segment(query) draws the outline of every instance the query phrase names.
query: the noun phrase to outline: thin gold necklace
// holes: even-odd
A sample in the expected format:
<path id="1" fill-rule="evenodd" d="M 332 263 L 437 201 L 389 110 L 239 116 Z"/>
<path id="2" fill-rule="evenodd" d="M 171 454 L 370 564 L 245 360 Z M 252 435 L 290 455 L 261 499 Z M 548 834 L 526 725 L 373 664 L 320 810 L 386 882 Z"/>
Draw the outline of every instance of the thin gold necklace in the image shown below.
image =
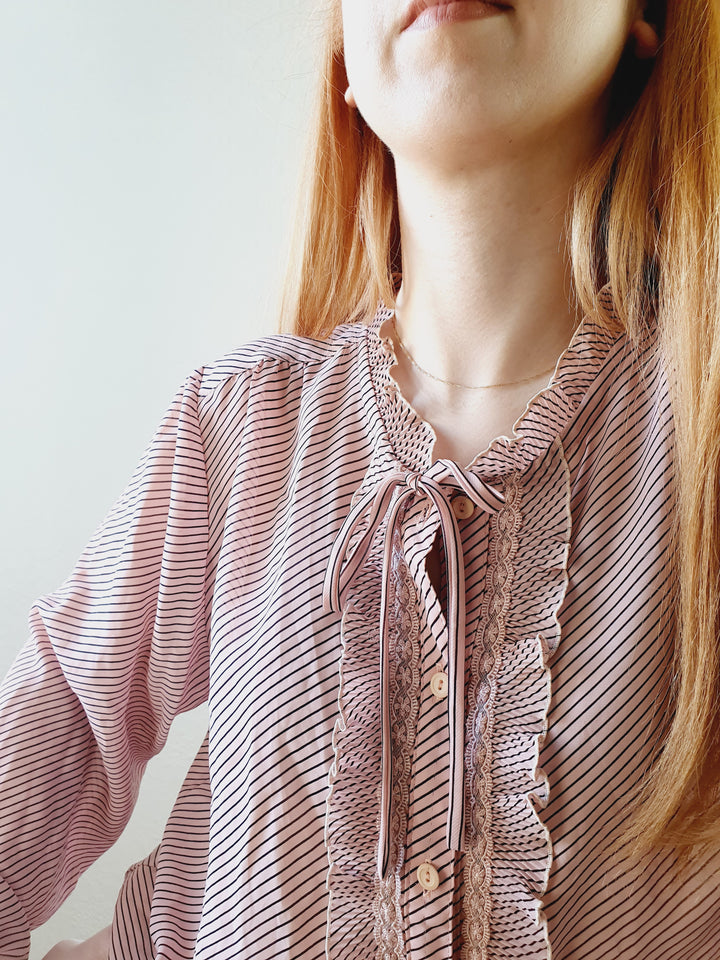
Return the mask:
<path id="1" fill-rule="evenodd" d="M 437 382 L 459 388 L 469 390 L 484 390 L 500 388 L 524 384 L 538 379 L 542 376 L 549 374 L 555 370 L 555 364 L 547 369 L 522 379 L 500 383 L 472 386 L 458 383 L 441 378 L 428 371 L 419 365 L 405 346 L 401 338 L 394 317 L 393 319 L 393 326 L 398 345 L 403 353 L 412 365 L 423 375 Z"/>

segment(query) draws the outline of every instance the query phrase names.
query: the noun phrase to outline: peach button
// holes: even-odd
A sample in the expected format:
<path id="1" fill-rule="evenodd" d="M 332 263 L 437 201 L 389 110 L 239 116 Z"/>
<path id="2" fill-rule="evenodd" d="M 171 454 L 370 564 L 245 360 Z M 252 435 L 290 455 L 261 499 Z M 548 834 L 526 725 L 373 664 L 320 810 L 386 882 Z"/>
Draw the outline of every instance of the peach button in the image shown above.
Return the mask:
<path id="1" fill-rule="evenodd" d="M 423 890 L 430 892 L 436 890 L 439 886 L 440 880 L 439 875 L 435 867 L 429 862 L 421 864 L 417 871 L 417 875 L 418 881 Z"/>
<path id="2" fill-rule="evenodd" d="M 439 701 L 448 697 L 448 680 L 447 676 L 443 671 L 436 672 L 431 678 L 430 683 L 431 692 Z"/>
<path id="3" fill-rule="evenodd" d="M 461 495 L 454 498 L 453 497 L 452 504 L 453 513 L 457 519 L 462 520 L 472 517 L 475 511 L 475 506 L 473 502 L 470 498 Z"/>

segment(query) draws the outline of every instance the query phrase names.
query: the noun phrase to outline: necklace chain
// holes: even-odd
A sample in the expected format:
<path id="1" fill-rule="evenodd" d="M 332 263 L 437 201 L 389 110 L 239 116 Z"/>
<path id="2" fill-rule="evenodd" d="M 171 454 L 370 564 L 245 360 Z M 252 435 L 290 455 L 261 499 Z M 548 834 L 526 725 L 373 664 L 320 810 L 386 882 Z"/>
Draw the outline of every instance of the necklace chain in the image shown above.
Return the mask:
<path id="1" fill-rule="evenodd" d="M 428 371 L 419 365 L 410 353 L 404 344 L 400 336 L 395 319 L 393 317 L 393 326 L 397 342 L 401 350 L 413 367 L 417 369 L 423 375 L 437 382 L 447 385 L 467 390 L 485 390 L 520 385 L 528 383 L 554 371 L 555 365 L 525 378 L 501 383 L 497 383 L 473 386 L 458 383 L 441 378 Z"/>

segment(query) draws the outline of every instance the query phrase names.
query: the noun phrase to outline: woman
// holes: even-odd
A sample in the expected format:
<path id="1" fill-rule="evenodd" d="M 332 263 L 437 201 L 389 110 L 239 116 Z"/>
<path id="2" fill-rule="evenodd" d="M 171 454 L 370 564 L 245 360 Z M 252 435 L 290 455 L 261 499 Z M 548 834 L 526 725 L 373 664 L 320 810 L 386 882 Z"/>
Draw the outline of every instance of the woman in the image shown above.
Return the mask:
<path id="1" fill-rule="evenodd" d="M 117 957 L 550 958 L 564 960 L 711 960 L 720 950 L 718 771 L 718 406 L 720 387 L 718 183 L 720 20 L 709 0 L 642 4 L 632 0 L 520 0 L 503 4 L 346 0 L 331 11 L 300 268 L 287 303 L 297 336 L 261 341 L 189 377 L 127 490 L 62 590 L 34 608 L 34 637 L 5 686 L 2 805 L 11 826 L 1 855 L 2 956 L 25 956 L 28 931 L 59 903 L 79 871 L 117 836 L 129 814 L 144 764 L 162 746 L 172 717 L 209 697 L 210 735 L 188 776 L 159 848 L 126 876 L 111 929 L 88 950 Z"/>

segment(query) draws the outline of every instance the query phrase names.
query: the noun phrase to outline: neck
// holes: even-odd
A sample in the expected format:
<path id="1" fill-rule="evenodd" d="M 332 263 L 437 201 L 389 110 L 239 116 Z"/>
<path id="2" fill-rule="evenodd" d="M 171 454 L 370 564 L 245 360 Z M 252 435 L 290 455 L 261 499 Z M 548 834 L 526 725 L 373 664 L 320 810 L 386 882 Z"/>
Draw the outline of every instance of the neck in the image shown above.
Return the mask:
<path id="1" fill-rule="evenodd" d="M 566 219 L 570 198 L 582 158 L 567 150 L 562 158 L 556 154 L 528 162 L 518 157 L 481 170 L 434 177 L 431 171 L 395 160 L 403 254 L 403 281 L 397 303 L 398 328 L 406 346 L 419 365 L 444 380 L 464 384 L 496 383 L 517 380 L 551 366 L 566 346 L 580 317 L 572 303 L 569 261 L 566 251 Z"/>

